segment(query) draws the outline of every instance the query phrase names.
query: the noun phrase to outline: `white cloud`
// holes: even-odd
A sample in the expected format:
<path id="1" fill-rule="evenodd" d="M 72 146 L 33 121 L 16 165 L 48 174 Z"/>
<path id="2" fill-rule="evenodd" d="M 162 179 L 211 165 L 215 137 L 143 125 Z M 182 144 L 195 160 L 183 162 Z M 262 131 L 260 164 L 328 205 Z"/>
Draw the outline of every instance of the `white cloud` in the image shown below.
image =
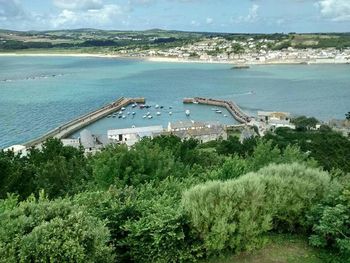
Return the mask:
<path id="1" fill-rule="evenodd" d="M 194 20 L 192 20 L 191 23 L 192 26 L 200 26 L 200 23 L 198 21 Z"/>
<path id="2" fill-rule="evenodd" d="M 316 3 L 316 4 L 320 9 L 321 14 L 322 16 L 330 19 L 333 21 L 350 21 L 350 1 L 348 0 L 321 0 Z"/>
<path id="3" fill-rule="evenodd" d="M 108 26 L 112 26 L 114 21 L 118 19 L 123 12 L 121 7 L 117 5 L 104 5 L 98 9 L 91 9 L 83 10 L 79 9 L 77 10 L 65 9 L 61 11 L 58 15 L 51 18 L 51 23 L 54 28 L 62 28 L 69 27 L 67 28 L 78 27 L 87 27 Z"/>
<path id="4" fill-rule="evenodd" d="M 257 21 L 259 17 L 258 14 L 259 9 L 259 5 L 255 4 L 254 4 L 249 8 L 248 15 L 246 16 L 241 16 L 236 19 L 235 22 L 242 23 L 252 23 Z"/>
<path id="5" fill-rule="evenodd" d="M 212 19 L 214 18 L 208 17 L 206 20 L 206 24 L 212 24 L 214 20 Z"/>
<path id="6" fill-rule="evenodd" d="M 104 5 L 103 4 L 101 0 L 53 0 L 54 5 L 59 8 L 61 9 L 70 10 L 95 10 L 102 9 Z"/>
<path id="7" fill-rule="evenodd" d="M 23 18 L 27 16 L 27 15 L 24 11 L 18 0 L 0 0 L 0 19 L 5 21 L 6 20 L 22 19 Z"/>

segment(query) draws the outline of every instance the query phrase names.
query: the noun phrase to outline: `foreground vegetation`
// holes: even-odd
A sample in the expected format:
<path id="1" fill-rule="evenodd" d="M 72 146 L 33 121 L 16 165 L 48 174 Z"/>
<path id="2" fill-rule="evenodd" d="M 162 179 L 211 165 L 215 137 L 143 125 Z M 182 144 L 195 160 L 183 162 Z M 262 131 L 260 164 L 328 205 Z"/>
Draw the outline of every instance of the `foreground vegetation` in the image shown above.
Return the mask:
<path id="1" fill-rule="evenodd" d="M 328 129 L 318 131 L 281 129 L 263 139 L 250 139 L 241 144 L 235 136 L 226 141 L 216 141 L 201 145 L 195 140 L 181 141 L 175 137 L 159 137 L 152 140 L 145 139 L 129 150 L 124 146 L 112 146 L 93 156 L 85 157 L 81 150 L 63 146 L 59 141 L 50 138 L 41 151 L 32 149 L 26 157 L 17 156 L 10 152 L 0 152 L 0 262 L 192 262 L 215 259 L 229 254 L 233 256 L 222 262 L 235 262 L 259 249 L 272 250 L 281 236 L 299 235 L 298 244 L 304 240 L 311 246 L 322 249 L 322 258 L 312 247 L 301 250 L 301 244 L 296 248 L 300 261 L 306 253 L 316 259 L 303 262 L 350 262 L 350 189 L 349 176 L 350 140 Z M 277 255 L 276 248 L 271 258 Z"/>

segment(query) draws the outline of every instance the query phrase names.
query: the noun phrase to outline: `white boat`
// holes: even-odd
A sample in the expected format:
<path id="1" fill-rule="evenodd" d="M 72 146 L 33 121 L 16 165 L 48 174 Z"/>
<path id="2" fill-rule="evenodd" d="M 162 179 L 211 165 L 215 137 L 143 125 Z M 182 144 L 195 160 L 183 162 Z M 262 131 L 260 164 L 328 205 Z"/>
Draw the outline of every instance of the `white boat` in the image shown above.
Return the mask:
<path id="1" fill-rule="evenodd" d="M 157 110 L 160 106 L 159 105 L 155 105 L 155 107 Z"/>
<path id="2" fill-rule="evenodd" d="M 170 111 L 169 114 L 170 115 L 174 114 Z"/>
<path id="3" fill-rule="evenodd" d="M 132 115 L 136 115 L 136 112 L 132 112 Z"/>
<path id="4" fill-rule="evenodd" d="M 195 104 L 199 104 L 199 102 L 197 101 L 192 102 Z"/>
<path id="5" fill-rule="evenodd" d="M 127 115 L 130 115 L 132 113 L 128 112 L 127 111 Z"/>
<path id="6" fill-rule="evenodd" d="M 121 117 L 124 119 L 127 117 L 124 115 Z"/>
<path id="7" fill-rule="evenodd" d="M 117 114 L 122 115 L 124 113 L 121 111 Z"/>
<path id="8" fill-rule="evenodd" d="M 122 106 L 121 111 L 123 111 L 127 108 L 123 107 Z"/>
<path id="9" fill-rule="evenodd" d="M 161 112 L 158 112 L 156 113 L 158 117 L 159 116 L 161 115 Z"/>
<path id="10" fill-rule="evenodd" d="M 148 119 L 152 119 L 153 118 L 150 114 L 148 117 Z"/>
<path id="11" fill-rule="evenodd" d="M 146 115 L 148 116 L 152 113 L 149 112 L 148 111 Z"/>
<path id="12" fill-rule="evenodd" d="M 217 109 L 215 108 L 210 109 L 213 111 L 217 111 Z"/>
<path id="13" fill-rule="evenodd" d="M 223 112 L 220 110 L 216 110 L 216 113 L 221 114 Z"/>
<path id="14" fill-rule="evenodd" d="M 228 117 L 225 113 L 224 117 Z"/>
<path id="15" fill-rule="evenodd" d="M 146 116 L 145 114 L 143 117 L 144 119 L 148 117 Z"/>
<path id="16" fill-rule="evenodd" d="M 190 110 L 186 110 L 185 112 L 186 116 L 190 116 Z"/>

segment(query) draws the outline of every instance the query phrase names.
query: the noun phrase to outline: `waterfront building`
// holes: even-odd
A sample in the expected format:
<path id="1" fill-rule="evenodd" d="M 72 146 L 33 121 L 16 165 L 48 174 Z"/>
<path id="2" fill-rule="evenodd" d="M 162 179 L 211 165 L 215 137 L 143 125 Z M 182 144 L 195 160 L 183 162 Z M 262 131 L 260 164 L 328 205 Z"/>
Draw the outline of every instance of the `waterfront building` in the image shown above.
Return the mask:
<path id="1" fill-rule="evenodd" d="M 295 125 L 290 122 L 290 113 L 284 112 L 272 112 L 258 111 L 258 118 L 260 122 L 264 124 L 266 130 L 273 130 L 280 127 L 287 127 L 293 129 L 295 129 Z"/>
<path id="2" fill-rule="evenodd" d="M 211 123 L 191 121 L 181 121 L 177 122 L 168 124 L 168 133 L 176 136 L 184 140 L 192 138 L 197 140 L 202 143 L 203 143 L 215 140 L 222 139 L 227 140 L 227 134 L 225 126 L 222 125 L 216 122 Z"/>
<path id="3" fill-rule="evenodd" d="M 23 145 L 13 145 L 9 147 L 8 147 L 2 150 L 5 152 L 7 152 L 11 151 L 15 154 L 17 155 L 26 156 L 27 154 L 27 148 Z"/>
<path id="4" fill-rule="evenodd" d="M 129 146 L 129 147 L 140 141 L 143 137 L 154 138 L 155 134 L 159 134 L 163 132 L 164 131 L 163 126 L 150 126 L 148 127 L 135 127 L 123 129 L 108 130 L 107 135 L 108 139 L 114 143 L 123 144 L 125 144 Z"/>

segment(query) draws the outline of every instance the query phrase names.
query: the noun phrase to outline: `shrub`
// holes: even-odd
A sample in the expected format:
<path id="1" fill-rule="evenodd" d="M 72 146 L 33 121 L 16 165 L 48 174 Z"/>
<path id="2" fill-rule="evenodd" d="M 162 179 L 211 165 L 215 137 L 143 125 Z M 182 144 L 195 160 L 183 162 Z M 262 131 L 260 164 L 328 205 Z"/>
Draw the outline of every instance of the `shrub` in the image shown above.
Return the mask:
<path id="1" fill-rule="evenodd" d="M 70 201 L 66 199 L 59 199 L 55 201 L 49 201 L 42 195 L 37 199 L 31 196 L 28 200 L 18 203 L 14 197 L 10 197 L 10 200 L 0 200 L 0 248 L 1 262 L 113 262 L 114 260 L 112 249 L 108 244 L 109 240 L 109 232 L 104 223 L 96 218 L 91 216 L 80 207 L 72 205 Z"/>
<path id="2" fill-rule="evenodd" d="M 182 199 L 182 203 L 185 211 L 189 216 L 193 227 L 197 230 L 198 236 L 202 239 L 209 254 L 220 252 L 227 249 L 234 250 L 251 249 L 262 243 L 261 235 L 272 229 L 292 230 L 298 227 L 307 227 L 305 215 L 324 195 L 330 182 L 330 175 L 317 169 L 312 169 L 300 164 L 278 165 L 273 164 L 254 173 L 250 173 L 235 180 L 229 180 L 225 182 L 215 181 L 196 186 L 185 192 Z"/>

